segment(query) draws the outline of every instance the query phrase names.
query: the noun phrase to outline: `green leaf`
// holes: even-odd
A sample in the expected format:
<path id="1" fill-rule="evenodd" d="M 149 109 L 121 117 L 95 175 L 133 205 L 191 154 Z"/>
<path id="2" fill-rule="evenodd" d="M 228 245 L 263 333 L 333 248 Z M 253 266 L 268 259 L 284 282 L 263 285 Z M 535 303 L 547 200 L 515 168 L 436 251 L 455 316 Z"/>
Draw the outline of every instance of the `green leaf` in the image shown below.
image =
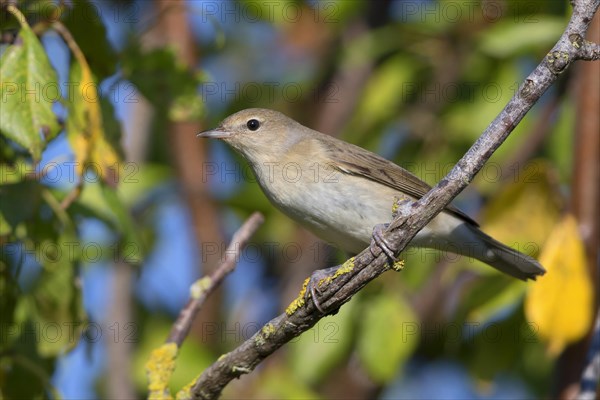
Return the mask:
<path id="1" fill-rule="evenodd" d="M 127 206 L 123 199 L 123 194 L 104 184 L 88 182 L 84 185 L 81 193 L 75 204 L 74 212 L 100 219 L 121 234 L 120 249 L 124 252 L 125 262 L 136 264 L 142 261 L 146 247 L 140 231 L 133 219 Z"/>
<path id="2" fill-rule="evenodd" d="M 0 352 L 5 353 L 18 336 L 18 327 L 14 325 L 14 311 L 21 292 L 17 280 L 17 275 L 19 268 L 11 257 L 14 254 L 6 254 L 6 248 L 3 248 L 3 253 L 0 259 L 0 290 L 2 294 L 0 297 L 0 323 L 3 327 L 3 336 L 0 342 Z M 22 261 L 18 259 L 17 263 Z"/>
<path id="3" fill-rule="evenodd" d="M 300 380 L 310 384 L 317 383 L 326 378 L 328 373 L 346 357 L 351 349 L 352 329 L 352 324 L 356 317 L 356 301 L 351 301 L 342 307 L 337 315 L 322 320 L 310 330 L 304 333 L 289 345 L 290 357 L 290 367 L 294 375 Z"/>
<path id="4" fill-rule="evenodd" d="M 484 323 L 521 300 L 526 289 L 526 285 L 520 281 L 494 273 L 481 276 L 471 289 L 467 291 L 459 304 L 457 319 L 464 320 L 475 323 Z M 487 266 L 481 268 L 490 269 Z"/>
<path id="5" fill-rule="evenodd" d="M 74 213 L 75 215 L 84 216 L 95 218 L 105 223 L 106 225 L 120 234 L 119 243 L 119 254 L 125 262 L 136 264 L 140 263 L 146 253 L 146 241 L 143 236 L 144 231 L 139 229 L 136 223 L 134 222 L 129 210 L 123 200 L 121 195 L 111 188 L 104 184 L 97 182 L 87 182 L 83 187 L 82 191 L 79 197 L 69 210 L 69 214 Z"/>
<path id="6" fill-rule="evenodd" d="M 9 234 L 12 230 L 8 222 L 3 215 L 2 210 L 0 210 L 0 236 L 3 236 Z"/>
<path id="7" fill-rule="evenodd" d="M 103 97 L 100 100 L 100 105 L 102 117 L 102 123 L 106 140 L 115 150 L 120 160 L 126 159 L 122 145 L 122 133 L 121 124 L 117 119 L 115 115 L 115 110 L 111 102 L 107 98 Z"/>
<path id="8" fill-rule="evenodd" d="M 204 106 L 197 90 L 198 85 L 205 79 L 203 74 L 193 72 L 183 63 L 179 61 L 173 48 L 160 48 L 142 52 L 138 43 L 131 43 L 123 53 L 124 55 L 122 69 L 124 77 L 130 80 L 149 101 L 158 109 L 167 110 L 170 118 L 175 121 L 189 121 L 196 120 L 201 117 L 204 111 Z"/>
<path id="9" fill-rule="evenodd" d="M 493 68 L 488 78 L 482 77 L 482 82 L 473 83 L 468 81 L 464 81 L 464 92 L 465 98 L 461 101 L 449 103 L 448 111 L 441 116 L 442 124 L 448 131 L 447 138 L 457 144 L 471 143 L 478 138 L 481 133 L 496 116 L 503 104 L 508 102 L 518 88 L 518 83 L 521 78 L 521 72 L 514 63 L 503 63 Z M 515 145 L 512 141 L 524 140 L 519 137 L 519 132 L 515 131 L 511 137 L 499 150 L 495 155 L 496 157 L 503 152 L 506 147 Z M 528 131 L 522 131 L 524 123 L 529 123 L 524 119 L 516 129 L 524 133 Z M 475 64 L 484 66 L 486 64 Z"/>
<path id="10" fill-rule="evenodd" d="M 414 327 L 418 323 L 417 319 L 409 305 L 402 297 L 383 292 L 374 299 L 370 300 L 362 313 L 363 319 L 358 339 L 358 354 L 370 377 L 377 382 L 384 383 L 391 381 L 404 363 L 410 356 L 418 344 L 417 335 L 408 334 L 410 327 Z"/>
<path id="11" fill-rule="evenodd" d="M 562 183 L 568 184 L 572 178 L 573 158 L 574 152 L 564 150 L 573 148 L 575 137 L 573 134 L 573 129 L 576 125 L 577 111 L 576 103 L 572 102 L 568 97 L 564 97 L 557 111 L 558 116 L 556 120 L 552 125 L 552 133 L 549 134 L 546 143 L 546 147 L 551 159 L 553 160 L 553 165 L 558 171 Z"/>
<path id="12" fill-rule="evenodd" d="M 317 392 L 313 391 L 308 385 L 304 383 L 288 368 L 282 368 L 281 365 L 274 363 L 267 366 L 262 372 L 259 377 L 256 385 L 257 389 L 255 393 L 251 397 L 259 399 L 307 399 L 318 400 L 324 398 L 319 396 Z M 310 365 L 305 365 L 304 369 L 310 369 Z"/>
<path id="13" fill-rule="evenodd" d="M 160 191 L 154 190 L 172 177 L 170 169 L 158 164 L 149 164 L 125 163 L 122 169 L 122 173 L 119 177 L 119 184 L 117 189 L 116 198 L 110 201 L 123 203 L 115 208 L 103 192 L 108 189 L 98 182 L 89 181 L 83 186 L 81 194 L 69 210 L 69 214 L 86 216 L 99 219 L 113 229 L 122 232 L 126 232 L 119 219 L 116 209 L 125 209 L 118 213 L 124 213 L 127 220 L 131 219 L 127 210 L 133 208 L 141 202 L 153 202 L 152 196 L 160 196 Z M 134 221 L 128 221 L 128 226 L 134 225 Z"/>
<path id="14" fill-rule="evenodd" d="M 107 39 L 107 34 L 106 29 L 99 14 L 102 10 L 98 6 L 98 5 L 87 0 L 80 0 L 72 3 L 73 7 L 65 7 L 65 18 L 63 21 L 65 25 L 69 30 L 85 56 L 94 75 L 101 81 L 108 76 L 114 73 L 117 60 L 116 54 Z M 114 9 L 114 16 L 117 17 L 117 12 L 122 10 Z M 120 14 L 119 18 L 124 16 Z"/>
<path id="15" fill-rule="evenodd" d="M 90 217 L 96 218 L 102 221 L 112 228 L 119 229 L 118 221 L 115 214 L 107 202 L 102 193 L 102 185 L 98 182 L 86 182 L 79 196 L 71 209 L 71 206 L 69 209 L 70 214 L 71 212 Z"/>
<path id="16" fill-rule="evenodd" d="M 36 343 L 37 339 L 36 334 L 40 328 L 30 322 L 7 327 L 9 336 L 14 333 L 20 335 L 17 341 L 12 344 L 9 352 L 3 352 L 2 363 L 3 367 L 2 384 L 2 397 L 8 399 L 28 399 L 61 398 L 51 385 L 51 380 L 56 364 L 56 359 L 43 357 L 38 353 Z"/>
<path id="17" fill-rule="evenodd" d="M 0 94 L 2 105 L 0 109 L 0 131 L 4 135 L 28 150 L 35 161 L 39 161 L 46 140 L 55 136 L 59 129 L 58 122 L 52 110 L 52 103 L 60 97 L 60 92 L 55 72 L 50 63 L 41 44 L 25 20 L 24 16 L 12 5 L 7 8 L 21 22 L 21 29 L 16 42 L 7 49 L 0 60 L 0 75 L 2 79 Z"/>
<path id="18" fill-rule="evenodd" d="M 39 355 L 43 357 L 58 356 L 76 345 L 84 322 L 86 318 L 82 303 L 80 288 L 76 285 L 75 266 L 80 257 L 79 242 L 71 233 L 63 233 L 56 240 L 44 239 L 31 245 L 35 258 L 42 266 L 42 271 L 33 288 L 24 295 L 18 298 L 14 313 L 14 321 L 17 326 L 24 326 L 29 323 L 33 324 L 33 337 L 25 337 L 26 340 L 34 340 Z M 24 332 L 25 336 L 32 333 Z"/>
<path id="19" fill-rule="evenodd" d="M 10 184 L 17 183 L 23 180 L 29 176 L 35 175 L 35 167 L 21 157 L 20 157 L 10 163 L 0 163 L 0 185 Z"/>
<path id="20" fill-rule="evenodd" d="M 464 360 L 474 378 L 482 380 L 492 380 L 500 374 L 504 374 L 508 372 L 517 374 L 522 377 L 529 375 L 548 376 L 552 368 L 552 362 L 537 350 L 536 347 L 542 347 L 540 341 L 535 335 L 536 326 L 526 321 L 520 308 L 504 319 L 486 324 L 477 324 L 467 325 L 469 333 L 468 340 L 463 341 L 462 345 L 457 354 L 460 359 Z M 532 352 L 537 353 L 536 360 L 530 360 L 527 366 L 527 359 Z"/>
<path id="21" fill-rule="evenodd" d="M 129 211 L 115 189 L 110 188 L 106 185 L 102 185 L 102 194 L 106 202 L 111 209 L 117 219 L 120 230 L 123 235 L 123 240 L 120 247 L 126 252 L 126 262 L 134 264 L 141 263 L 145 251 L 145 247 L 139 231 Z"/>
<path id="22" fill-rule="evenodd" d="M 131 162 L 124 163 L 122 176 L 119 177 L 119 184 L 117 191 L 119 197 L 127 207 L 131 208 L 142 202 L 146 201 L 153 196 L 152 192 L 160 186 L 166 184 L 169 179 L 172 179 L 171 169 L 161 164 L 139 164 Z"/>
<path id="23" fill-rule="evenodd" d="M 566 23 L 563 18 L 547 16 L 536 16 L 535 27 L 533 28 L 531 23 L 517 23 L 513 20 L 509 19 L 504 20 L 493 25 L 493 27 L 484 31 L 480 39 L 479 44 L 481 51 L 490 55 L 501 58 L 517 55 L 534 50 L 547 49 L 554 44 L 564 30 Z"/>
<path id="24" fill-rule="evenodd" d="M 414 81 L 415 67 L 415 63 L 409 58 L 403 55 L 398 55 L 387 60 L 374 72 L 366 86 L 359 105 L 358 112 L 354 114 L 354 122 L 348 125 L 358 127 L 363 130 L 367 130 L 375 125 L 387 120 L 396 115 L 401 107 L 402 103 L 406 101 L 404 97 L 407 92 L 408 85 L 412 85 L 411 81 Z"/>
<path id="25" fill-rule="evenodd" d="M 29 220 L 33 217 L 40 204 L 41 198 L 41 187 L 36 181 L 23 181 L 18 183 L 6 185 L 0 185 L 0 212 L 4 217 L 9 226 L 14 230 L 19 223 Z"/>

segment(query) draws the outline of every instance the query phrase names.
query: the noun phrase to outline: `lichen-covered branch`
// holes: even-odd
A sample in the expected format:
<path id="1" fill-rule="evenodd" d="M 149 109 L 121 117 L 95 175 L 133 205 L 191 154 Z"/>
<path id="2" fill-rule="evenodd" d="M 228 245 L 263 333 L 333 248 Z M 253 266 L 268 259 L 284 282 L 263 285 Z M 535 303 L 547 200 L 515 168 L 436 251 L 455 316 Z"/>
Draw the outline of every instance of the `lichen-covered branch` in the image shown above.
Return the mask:
<path id="1" fill-rule="evenodd" d="M 573 2 L 573 13 L 565 30 L 556 44 L 530 75 L 526 78 L 515 95 L 445 178 L 420 200 L 399 205 L 398 216 L 392 222 L 384 234 L 387 242 L 395 245 L 396 254 L 402 251 L 417 233 L 469 184 L 484 164 L 504 141 L 526 114 L 558 77 L 573 61 L 598 59 L 598 45 L 584 41 L 588 26 L 598 8 L 600 0 L 581 0 Z M 315 325 L 324 315 L 316 309 L 311 299 L 306 300 L 302 292 L 289 311 L 268 322 L 261 330 L 234 350 L 222 356 L 201 374 L 189 392 L 181 393 L 182 398 L 211 399 L 218 397 L 224 387 L 233 379 L 252 371 L 262 360 L 289 341 Z M 370 281 L 390 268 L 387 257 L 376 248 L 367 249 L 345 263 L 343 271 L 324 284 L 318 298 L 319 303 L 326 313 L 333 313 Z"/>
<path id="2" fill-rule="evenodd" d="M 264 221 L 264 217 L 258 212 L 254 212 L 235 233 L 224 255 L 224 259 L 219 266 L 211 275 L 203 277 L 193 284 L 190 289 L 190 299 L 177 318 L 165 343 L 160 347 L 153 350 L 146 364 L 146 370 L 148 378 L 149 398 L 156 399 L 170 399 L 171 397 L 168 387 L 169 380 L 175 368 L 175 362 L 179 349 L 188 333 L 195 317 L 210 294 L 221 284 L 225 277 L 235 269 L 241 252 L 251 237 Z"/>

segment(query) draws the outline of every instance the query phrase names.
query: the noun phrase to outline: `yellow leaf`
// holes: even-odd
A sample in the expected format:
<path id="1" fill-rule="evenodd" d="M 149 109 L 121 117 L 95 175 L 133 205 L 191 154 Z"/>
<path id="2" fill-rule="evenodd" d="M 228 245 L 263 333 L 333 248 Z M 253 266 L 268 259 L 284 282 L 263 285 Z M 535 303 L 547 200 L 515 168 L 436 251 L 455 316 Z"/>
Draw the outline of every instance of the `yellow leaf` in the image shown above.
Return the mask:
<path id="1" fill-rule="evenodd" d="M 94 142 L 94 146 L 91 153 L 91 162 L 95 163 L 99 170 L 102 178 L 106 183 L 113 187 L 117 186 L 118 180 L 118 176 L 120 176 L 120 168 L 119 157 L 113 147 L 108 143 L 103 135 L 97 137 Z"/>
<path id="2" fill-rule="evenodd" d="M 579 233 L 576 220 L 572 215 L 566 215 L 552 230 L 539 258 L 540 263 L 547 269 L 547 274 L 537 282 L 531 285 L 525 301 L 525 310 L 528 321 L 534 323 L 540 337 L 548 342 L 548 349 L 551 354 L 558 355 L 566 345 L 583 337 L 590 328 L 592 313 L 592 287 L 588 273 L 584 246 Z"/>
<path id="3" fill-rule="evenodd" d="M 505 186 L 500 192 L 495 195 L 485 209 L 482 218 L 483 231 L 498 240 L 524 253 L 534 256 L 539 253 L 541 246 L 546 240 L 552 228 L 559 220 L 561 206 L 552 182 L 552 173 L 547 164 L 541 161 L 533 161 L 512 177 L 513 182 Z"/>
<path id="4" fill-rule="evenodd" d="M 67 126 L 69 130 L 68 138 L 70 142 L 73 151 L 75 155 L 75 173 L 78 177 L 82 175 L 84 171 L 84 166 L 87 160 L 87 155 L 89 154 L 89 150 L 90 144 L 88 140 L 84 135 L 78 134 L 71 134 L 71 132 L 76 132 L 75 129 L 69 129 L 70 125 L 68 124 Z"/>
<path id="5" fill-rule="evenodd" d="M 76 172 L 79 177 L 92 162 L 93 168 L 105 182 L 112 186 L 116 185 L 116 177 L 120 175 L 114 168 L 119 168 L 119 157 L 116 151 L 105 139 L 100 106 L 100 99 L 97 89 L 97 85 L 94 80 L 90 69 L 84 58 L 80 56 L 72 65 L 70 73 L 70 81 L 77 83 L 76 89 L 69 97 L 69 116 L 67 120 L 67 136 L 75 155 L 76 161 Z"/>

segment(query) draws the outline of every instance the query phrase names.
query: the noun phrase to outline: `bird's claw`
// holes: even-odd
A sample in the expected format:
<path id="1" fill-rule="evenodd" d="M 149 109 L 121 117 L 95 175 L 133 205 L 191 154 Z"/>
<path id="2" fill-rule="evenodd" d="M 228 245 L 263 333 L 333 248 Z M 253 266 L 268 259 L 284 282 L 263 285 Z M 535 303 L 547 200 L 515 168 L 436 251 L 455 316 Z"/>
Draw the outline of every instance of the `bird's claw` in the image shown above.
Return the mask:
<path id="1" fill-rule="evenodd" d="M 322 307 L 318 299 L 316 294 L 321 295 L 321 291 L 320 286 L 329 279 L 333 276 L 338 268 L 338 266 L 317 270 L 312 273 L 310 277 L 307 285 L 307 289 L 305 295 L 306 299 L 308 299 L 309 293 L 312 298 L 314 304 L 318 311 L 322 313 L 322 314 L 326 314 L 326 312 Z"/>

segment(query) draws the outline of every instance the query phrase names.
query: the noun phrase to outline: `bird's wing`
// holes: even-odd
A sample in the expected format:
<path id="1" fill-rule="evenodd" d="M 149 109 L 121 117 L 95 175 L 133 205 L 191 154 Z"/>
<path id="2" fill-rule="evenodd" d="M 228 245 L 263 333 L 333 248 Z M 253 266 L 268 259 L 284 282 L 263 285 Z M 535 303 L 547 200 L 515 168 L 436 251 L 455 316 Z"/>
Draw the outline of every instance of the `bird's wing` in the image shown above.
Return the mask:
<path id="1" fill-rule="evenodd" d="M 365 178 L 382 184 L 418 199 L 424 196 L 432 187 L 407 170 L 388 160 L 373 153 L 354 145 L 346 146 L 341 146 L 336 139 L 331 138 L 328 148 L 329 154 L 332 161 L 332 167 L 344 173 Z M 450 204 L 444 209 L 448 212 L 473 225 L 478 226 L 477 222 L 456 207 Z"/>

